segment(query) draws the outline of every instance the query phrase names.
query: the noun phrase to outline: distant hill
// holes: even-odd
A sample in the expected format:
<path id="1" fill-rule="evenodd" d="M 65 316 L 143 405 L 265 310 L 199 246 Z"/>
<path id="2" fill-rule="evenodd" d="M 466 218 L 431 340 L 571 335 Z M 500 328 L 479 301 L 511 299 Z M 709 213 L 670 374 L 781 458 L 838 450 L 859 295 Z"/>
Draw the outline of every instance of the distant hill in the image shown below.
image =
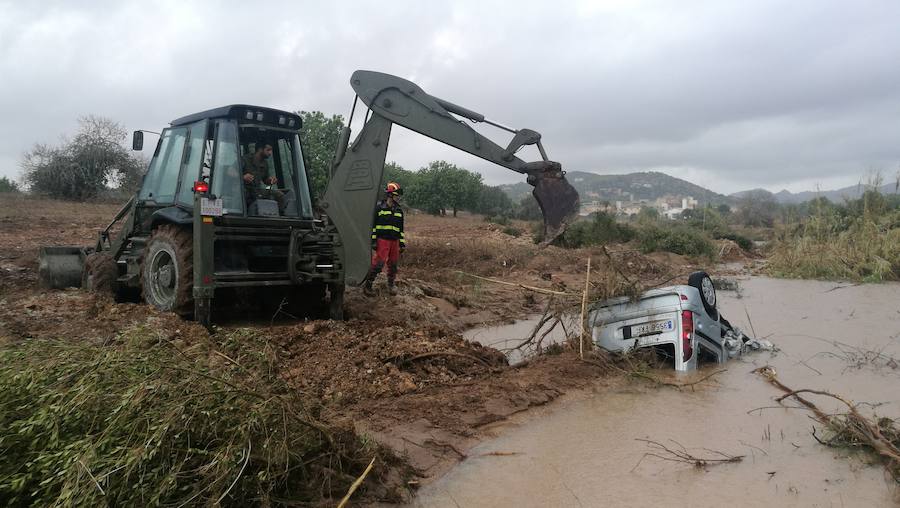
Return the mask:
<path id="1" fill-rule="evenodd" d="M 702 204 L 709 203 L 713 204 L 726 203 L 733 201 L 728 197 L 682 179 L 658 172 L 643 172 L 615 175 L 604 175 L 570 170 L 565 177 L 579 193 L 582 203 L 593 201 L 634 201 L 643 199 L 652 200 L 668 195 L 696 198 Z M 525 182 L 500 186 L 516 203 L 531 192 L 532 187 Z"/>
<path id="2" fill-rule="evenodd" d="M 751 192 L 765 192 L 772 195 L 779 204 L 798 204 L 819 197 L 826 197 L 829 201 L 841 203 L 847 200 L 859 198 L 866 189 L 864 185 L 855 185 L 835 190 L 825 191 L 806 191 L 795 193 L 783 190 L 773 194 L 761 189 L 755 189 L 733 193 L 729 197 L 738 199 Z M 880 186 L 878 190 L 883 194 L 893 194 L 897 193 L 897 186 L 894 182 Z"/>

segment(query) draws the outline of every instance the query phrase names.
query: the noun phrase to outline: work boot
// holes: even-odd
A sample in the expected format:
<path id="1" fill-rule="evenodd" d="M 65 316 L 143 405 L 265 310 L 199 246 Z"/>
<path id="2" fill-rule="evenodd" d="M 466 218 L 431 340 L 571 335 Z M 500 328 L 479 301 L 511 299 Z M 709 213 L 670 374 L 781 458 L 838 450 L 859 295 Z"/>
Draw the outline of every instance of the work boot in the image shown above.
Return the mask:
<path id="1" fill-rule="evenodd" d="M 388 291 L 391 296 L 395 296 L 397 294 L 397 290 L 393 279 L 389 279 L 388 282 Z"/>
<path id="2" fill-rule="evenodd" d="M 377 274 L 370 271 L 367 275 L 364 280 L 363 290 L 365 295 L 370 297 L 375 295 L 373 288 L 373 284 L 374 280 L 377 276 Z"/>

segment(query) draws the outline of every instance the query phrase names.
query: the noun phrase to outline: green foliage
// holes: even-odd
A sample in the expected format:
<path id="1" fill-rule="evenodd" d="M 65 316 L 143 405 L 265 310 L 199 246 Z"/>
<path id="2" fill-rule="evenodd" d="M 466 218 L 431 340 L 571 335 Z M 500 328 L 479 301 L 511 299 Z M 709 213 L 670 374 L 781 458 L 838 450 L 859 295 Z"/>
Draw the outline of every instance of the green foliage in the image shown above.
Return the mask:
<path id="1" fill-rule="evenodd" d="M 536 199 L 532 195 L 528 195 L 523 198 L 515 205 L 513 213 L 514 217 L 521 220 L 536 221 L 543 220 L 541 209 Z"/>
<path id="2" fill-rule="evenodd" d="M 298 111 L 297 113 L 302 117 L 303 124 L 300 136 L 314 198 L 319 199 L 325 192 L 341 131 L 344 126 L 344 118 L 340 115 L 334 115 L 328 117 L 320 111 Z"/>
<path id="3" fill-rule="evenodd" d="M 24 179 L 33 192 L 57 198 L 81 200 L 95 197 L 111 185 L 129 192 L 136 190 L 144 168 L 142 160 L 136 157 L 122 143 L 127 136 L 125 127 L 110 119 L 91 115 L 79 119 L 79 129 L 73 139 L 58 147 L 38 144 L 24 154 L 21 164 Z"/>
<path id="4" fill-rule="evenodd" d="M 404 195 L 407 189 L 413 186 L 417 175 L 417 173 L 403 169 L 400 165 L 392 161 L 385 164 L 381 187 L 385 188 L 388 182 L 395 182 L 399 184 L 404 191 Z"/>
<path id="5" fill-rule="evenodd" d="M 18 184 L 14 181 L 6 177 L 0 177 L 0 193 L 12 193 L 19 192 L 19 188 Z"/>
<path id="6" fill-rule="evenodd" d="M 514 208 L 511 200 L 499 186 L 488 186 L 482 185 L 474 211 L 489 216 L 511 216 Z"/>
<path id="7" fill-rule="evenodd" d="M 642 206 L 639 211 L 637 215 L 637 222 L 643 225 L 656 223 L 660 219 L 660 215 L 658 211 L 654 208 L 645 206 Z"/>
<path id="8" fill-rule="evenodd" d="M 481 195 L 483 186 L 481 176 L 444 161 L 434 161 L 418 171 L 409 192 L 408 201 L 410 206 L 420 208 L 431 214 L 445 215 L 450 209 L 455 217 L 459 210 L 474 210 L 478 203 Z"/>
<path id="9" fill-rule="evenodd" d="M 729 228 L 726 221 L 716 208 L 709 205 L 699 209 L 687 209 L 682 212 L 682 222 L 691 227 L 708 233 L 715 238 L 722 238 L 729 233 Z"/>
<path id="10" fill-rule="evenodd" d="M 757 190 L 748 192 L 739 199 L 737 205 L 737 209 L 733 214 L 734 218 L 738 223 L 746 226 L 761 227 L 772 227 L 778 212 L 779 206 L 773 195 L 765 191 Z"/>
<path id="11" fill-rule="evenodd" d="M 7 506 L 100 506 L 217 505 L 223 503 L 236 506 L 307 503 L 343 493 L 373 455 L 382 454 L 347 431 L 330 431 L 317 421 L 314 401 L 300 399 L 298 392 L 286 385 L 274 363 L 277 348 L 248 330 L 237 330 L 208 339 L 198 334 L 185 343 L 162 340 L 155 326 L 143 325 L 127 330 L 112 344 L 93 344 L 34 339 L 0 348 L 0 485 L 0 504 Z"/>
<path id="12" fill-rule="evenodd" d="M 749 238 L 740 234 L 732 232 L 727 232 L 715 237 L 718 239 L 727 239 L 735 242 L 739 247 L 745 251 L 751 251 L 754 249 L 754 245 L 753 241 Z"/>
<path id="13" fill-rule="evenodd" d="M 505 226 L 509 226 L 511 224 L 511 220 L 507 216 L 501 215 L 494 216 L 485 216 L 484 220 L 491 223 Z"/>
<path id="14" fill-rule="evenodd" d="M 863 281 L 900 280 L 900 200 L 894 200 L 873 190 L 867 190 L 860 199 L 848 201 L 845 205 L 836 205 L 823 198 L 811 204 L 807 210 L 808 216 L 803 216 L 803 210 L 799 210 L 796 220 L 785 225 L 777 232 L 768 265 L 770 273 L 776 276 L 794 278 L 832 279 Z"/>
<path id="15" fill-rule="evenodd" d="M 500 231 L 503 233 L 514 237 L 518 237 L 521 236 L 522 232 L 519 228 L 512 226 L 506 226 Z"/>
<path id="16" fill-rule="evenodd" d="M 639 248 L 645 253 L 657 251 L 663 251 L 690 256 L 712 258 L 715 254 L 715 248 L 710 238 L 703 232 L 682 224 L 674 224 L 670 227 L 663 228 L 657 225 L 645 226 L 638 230 L 637 236 Z"/>
<path id="17" fill-rule="evenodd" d="M 567 248 L 576 248 L 595 245 L 614 243 L 623 243 L 631 240 L 635 235 L 635 230 L 626 224 L 618 223 L 613 215 L 603 212 L 593 213 L 590 219 L 577 222 L 569 226 L 565 232 L 554 240 L 553 244 Z"/>

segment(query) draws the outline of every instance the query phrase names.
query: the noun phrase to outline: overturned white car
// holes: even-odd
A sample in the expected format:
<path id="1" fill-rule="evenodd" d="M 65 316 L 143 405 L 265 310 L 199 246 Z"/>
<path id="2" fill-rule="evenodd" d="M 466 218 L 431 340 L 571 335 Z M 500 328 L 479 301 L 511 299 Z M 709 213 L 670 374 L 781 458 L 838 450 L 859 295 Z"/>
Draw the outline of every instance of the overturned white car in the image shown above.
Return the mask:
<path id="1" fill-rule="evenodd" d="M 596 303 L 591 308 L 588 321 L 593 341 L 597 346 L 613 352 L 626 352 L 636 348 L 653 347 L 666 356 L 674 359 L 674 370 L 683 372 L 695 370 L 700 359 L 721 363 L 741 353 L 745 343 L 750 339 L 721 316 L 717 308 L 716 291 L 712 281 L 706 272 L 700 271 L 689 275 L 688 284 L 664 287 L 648 291 L 635 300 L 625 297 L 611 299 Z"/>

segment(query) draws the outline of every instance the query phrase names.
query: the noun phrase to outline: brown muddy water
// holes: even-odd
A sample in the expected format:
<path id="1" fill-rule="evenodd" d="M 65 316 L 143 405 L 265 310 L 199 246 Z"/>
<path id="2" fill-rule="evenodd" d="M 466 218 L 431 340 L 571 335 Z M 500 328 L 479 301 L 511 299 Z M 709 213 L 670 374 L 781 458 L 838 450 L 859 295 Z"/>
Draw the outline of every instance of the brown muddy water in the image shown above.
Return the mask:
<path id="1" fill-rule="evenodd" d="M 897 506 L 900 502 L 897 485 L 866 455 L 825 447 L 815 441 L 810 430 L 818 426 L 804 409 L 781 409 L 773 399 L 782 394 L 752 371 L 768 363 L 776 369 L 779 379 L 789 387 L 827 390 L 858 402 L 870 402 L 879 416 L 900 417 L 900 369 L 890 358 L 900 359 L 900 284 L 850 286 L 839 283 L 752 278 L 740 281 L 741 291 L 719 292 L 721 311 L 731 322 L 750 331 L 751 320 L 757 337 L 771 339 L 782 351 L 753 353 L 728 363 L 726 371 L 691 389 L 651 388 L 648 383 L 623 379 L 601 381 L 592 389 L 565 397 L 561 401 L 493 428 L 495 436 L 469 451 L 467 459 L 441 478 L 422 487 L 412 506 L 467 507 L 494 506 L 618 506 L 683 506 L 706 507 L 735 506 Z M 711 455 L 705 449 L 745 456 L 742 462 L 710 466 L 704 469 L 645 456 L 650 447 L 637 439 L 653 439 L 674 448 L 681 444 L 696 455 Z M 810 398 L 825 410 L 839 410 L 832 401 L 814 396 Z M 701 376 L 718 367 L 707 365 L 696 376 Z"/>
<path id="2" fill-rule="evenodd" d="M 545 348 L 550 345 L 564 342 L 566 338 L 566 331 L 574 331 L 578 321 L 577 317 L 564 318 L 563 323 L 541 323 L 542 316 L 538 314 L 510 324 L 496 326 L 471 329 L 463 333 L 463 337 L 467 340 L 491 347 L 504 352 L 510 364 L 515 365 L 523 361 L 536 352 L 536 348 L 532 346 L 524 347 L 519 347 L 525 340 L 534 334 L 535 339 L 540 339 L 541 346 Z M 536 331 L 537 325 L 542 325 Z"/>

